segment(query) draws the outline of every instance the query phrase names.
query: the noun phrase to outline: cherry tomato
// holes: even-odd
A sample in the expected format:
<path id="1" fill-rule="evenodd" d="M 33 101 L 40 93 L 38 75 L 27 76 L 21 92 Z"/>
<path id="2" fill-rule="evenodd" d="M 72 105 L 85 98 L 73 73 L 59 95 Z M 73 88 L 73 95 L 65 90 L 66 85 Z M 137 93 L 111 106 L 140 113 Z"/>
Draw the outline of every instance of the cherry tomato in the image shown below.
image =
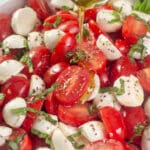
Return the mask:
<path id="1" fill-rule="evenodd" d="M 136 63 L 137 62 L 132 62 L 128 56 L 124 56 L 115 61 L 113 65 L 111 66 L 110 71 L 110 80 L 113 82 L 119 77 L 123 75 L 126 76 L 133 74 L 135 74 L 138 69 L 138 67 Z"/>
<path id="2" fill-rule="evenodd" d="M 145 91 L 150 92 L 150 67 L 148 68 L 147 68 L 140 70 L 136 73 L 136 75 L 140 82 Z"/>
<path id="3" fill-rule="evenodd" d="M 48 69 L 44 74 L 44 76 L 43 77 L 45 82 L 47 86 L 48 87 L 53 83 L 55 82 L 59 74 L 70 65 L 64 62 L 61 62 L 53 65 L 49 68 Z"/>
<path id="4" fill-rule="evenodd" d="M 97 118 L 97 114 L 90 114 L 88 110 L 89 104 L 85 103 L 86 104 L 75 104 L 70 107 L 66 107 L 61 105 L 59 105 L 58 110 L 58 116 L 61 121 L 69 125 L 75 126 L 79 126 L 82 125 L 82 124 L 95 119 Z"/>
<path id="5" fill-rule="evenodd" d="M 143 67 L 145 68 L 149 68 L 150 66 L 150 55 L 148 55 L 144 58 Z"/>
<path id="6" fill-rule="evenodd" d="M 123 141 L 125 137 L 125 133 L 126 129 L 125 124 L 123 118 L 123 117 L 120 112 L 113 108 L 108 106 L 104 107 L 103 107 L 99 110 L 100 112 L 101 118 L 103 122 L 107 132 L 108 132 L 110 138 L 116 139 L 117 140 Z"/>
<path id="7" fill-rule="evenodd" d="M 22 128 L 26 130 L 28 133 L 32 127 L 33 124 L 38 115 L 35 113 L 31 112 L 27 112 L 26 118 L 25 119 L 22 125 Z M 31 97 L 27 99 L 27 107 L 30 108 L 37 110 L 41 110 L 41 109 L 43 105 L 44 100 L 40 99 L 41 100 L 35 100 L 34 97 Z"/>
<path id="8" fill-rule="evenodd" d="M 55 64 L 56 63 L 61 62 L 65 61 L 63 62 L 68 62 L 69 60 L 66 56 L 67 53 L 70 52 L 74 52 L 76 49 L 76 43 L 75 36 L 71 34 L 68 33 L 66 34 L 60 39 L 55 48 L 52 54 L 51 59 L 51 64 Z"/>
<path id="9" fill-rule="evenodd" d="M 6 94 L 5 95 L 5 97 L 4 102 L 6 103 L 10 100 L 16 97 L 21 97 L 25 98 L 28 95 L 29 87 L 30 84 L 28 79 L 22 76 L 14 76 L 12 77 L 7 81 L 6 82 L 2 87 L 2 91 L 1 89 L 2 93 Z"/>
<path id="10" fill-rule="evenodd" d="M 12 134 L 12 136 L 11 134 L 8 140 L 8 142 L 12 142 L 13 141 L 17 139 L 15 138 L 20 138 L 18 145 L 18 149 L 21 150 L 32 150 L 32 143 L 30 138 L 29 137 L 29 136 L 23 129 L 19 128 L 17 129 L 15 129 Z"/>
<path id="11" fill-rule="evenodd" d="M 122 34 L 125 40 L 129 42 L 131 44 L 135 44 L 140 36 L 144 36 L 145 35 L 147 31 L 147 27 L 144 23 L 144 22 L 141 21 L 136 18 L 137 17 L 132 16 L 128 16 L 125 20 L 123 24 L 122 30 Z"/>
<path id="12" fill-rule="evenodd" d="M 0 14 L 0 42 L 1 42 L 8 36 L 12 33 L 11 24 L 11 17 L 9 15 L 5 14 Z"/>
<path id="13" fill-rule="evenodd" d="M 83 150 L 125 150 L 122 143 L 118 141 L 113 139 L 108 139 L 110 140 L 103 141 L 99 141 L 91 143 L 84 147 Z"/>
<path id="14" fill-rule="evenodd" d="M 33 65 L 34 73 L 38 75 L 41 75 L 49 68 L 50 64 L 50 60 L 51 54 L 50 50 L 43 46 L 40 46 L 36 47 L 30 50 L 29 52 L 29 56 L 31 59 Z"/>
<path id="15" fill-rule="evenodd" d="M 123 113 L 124 120 L 127 130 L 126 134 L 126 138 L 129 139 L 134 135 L 134 129 L 136 126 L 136 125 L 140 124 L 144 124 L 145 120 L 146 120 L 146 116 L 145 116 L 143 108 L 140 106 L 138 107 L 124 107 L 122 111 Z"/>
<path id="16" fill-rule="evenodd" d="M 37 14 L 40 19 L 44 19 L 50 15 L 50 10 L 47 4 L 46 0 L 28 0 L 28 5 L 34 9 L 37 13 Z"/>
<path id="17" fill-rule="evenodd" d="M 85 54 L 85 59 L 83 61 L 79 61 L 79 63 L 78 64 L 84 68 L 97 72 L 101 72 L 106 69 L 106 62 L 107 60 L 104 54 L 96 47 L 95 46 L 88 43 L 83 42 L 80 47 L 81 49 Z"/>
<path id="18" fill-rule="evenodd" d="M 58 77 L 56 81 L 56 83 L 58 83 L 61 85 L 57 87 L 55 91 L 55 95 L 59 102 L 66 105 L 70 105 L 74 103 L 79 100 L 81 96 L 85 93 L 88 87 L 90 79 L 90 75 L 88 71 L 87 70 L 82 68 L 78 66 L 70 66 L 64 70 Z"/>
<path id="19" fill-rule="evenodd" d="M 3 54 L 5 55 L 0 55 L 0 63 L 1 63 L 6 60 L 13 59 L 15 58 L 11 55 L 9 54 Z"/>
<path id="20" fill-rule="evenodd" d="M 45 101 L 44 105 L 45 105 L 46 112 L 50 114 L 57 115 L 58 109 L 58 101 L 55 96 L 54 93 L 49 93 L 46 98 L 47 98 Z"/>

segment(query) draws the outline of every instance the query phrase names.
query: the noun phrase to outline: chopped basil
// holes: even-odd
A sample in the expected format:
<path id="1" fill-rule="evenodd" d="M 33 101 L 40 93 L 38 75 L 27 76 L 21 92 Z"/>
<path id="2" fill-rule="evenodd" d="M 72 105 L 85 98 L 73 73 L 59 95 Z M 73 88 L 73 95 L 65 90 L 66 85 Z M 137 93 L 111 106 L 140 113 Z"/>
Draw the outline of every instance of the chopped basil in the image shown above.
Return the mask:
<path id="1" fill-rule="evenodd" d="M 73 9 L 69 7 L 64 5 L 65 6 L 60 7 L 64 10 L 68 10 L 68 11 Z"/>
<path id="2" fill-rule="evenodd" d="M 97 112 L 98 109 L 97 109 L 96 105 L 89 105 L 88 107 L 88 111 L 90 115 L 96 114 L 94 113 Z"/>
<path id="3" fill-rule="evenodd" d="M 38 136 L 38 137 L 43 139 L 44 137 L 44 139 L 48 137 L 50 135 L 40 132 L 39 130 L 35 129 L 32 128 L 31 131 L 31 133 Z"/>
<path id="4" fill-rule="evenodd" d="M 2 48 L 3 44 L 4 43 L 0 42 L 0 48 Z"/>
<path id="5" fill-rule="evenodd" d="M 45 143 L 49 145 L 51 149 L 51 150 L 55 150 L 54 144 L 53 143 L 51 139 L 49 138 L 51 137 L 47 137 L 45 140 Z"/>
<path id="6" fill-rule="evenodd" d="M 2 47 L 4 51 L 4 54 L 9 54 L 10 52 L 10 48 L 8 46 L 4 45 L 2 46 L 4 47 Z"/>
<path id="7" fill-rule="evenodd" d="M 89 36 L 89 32 L 88 29 L 84 28 L 83 29 L 83 37 L 85 37 Z"/>
<path id="8" fill-rule="evenodd" d="M 2 93 L 0 93 L 0 101 L 3 101 L 5 97 L 6 96 Z"/>
<path id="9" fill-rule="evenodd" d="M 24 45 L 27 52 L 29 49 L 28 41 L 26 40 L 24 40 Z"/>
<path id="10" fill-rule="evenodd" d="M 115 17 L 113 19 L 108 22 L 109 23 L 121 22 L 120 12 L 116 10 L 113 10 L 112 15 Z"/>

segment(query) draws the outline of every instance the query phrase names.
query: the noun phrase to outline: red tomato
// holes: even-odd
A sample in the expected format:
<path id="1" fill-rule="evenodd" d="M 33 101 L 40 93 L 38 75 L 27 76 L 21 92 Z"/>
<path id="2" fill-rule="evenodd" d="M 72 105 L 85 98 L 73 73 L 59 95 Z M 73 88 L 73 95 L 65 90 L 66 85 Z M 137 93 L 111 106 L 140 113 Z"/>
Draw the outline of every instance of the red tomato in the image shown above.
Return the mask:
<path id="1" fill-rule="evenodd" d="M 64 62 L 60 62 L 60 63 L 55 64 L 49 68 L 48 69 L 44 74 L 43 78 L 44 76 L 44 80 L 48 88 L 52 83 L 54 83 L 55 82 L 59 74 L 70 65 Z"/>
<path id="2" fill-rule="evenodd" d="M 136 75 L 140 82 L 145 91 L 150 92 L 150 67 L 148 68 L 147 68 L 140 70 L 136 73 Z"/>
<path id="3" fill-rule="evenodd" d="M 28 5 L 34 9 L 37 13 L 37 14 L 40 19 L 44 19 L 50 15 L 50 10 L 47 4 L 46 0 L 28 0 Z"/>
<path id="4" fill-rule="evenodd" d="M 130 48 L 129 47 L 129 46 L 125 40 L 120 39 L 116 39 L 115 44 L 115 45 L 120 51 L 123 55 L 128 53 Z"/>
<path id="5" fill-rule="evenodd" d="M 4 100 L 6 104 L 9 100 L 10 100 L 16 97 L 21 97 L 25 98 L 28 95 L 29 87 L 30 84 L 28 79 L 22 76 L 14 76 L 12 77 L 7 81 L 6 82 L 3 86 L 1 91 L 5 94 L 5 100 Z"/>
<path id="6" fill-rule="evenodd" d="M 126 76 L 133 74 L 135 74 L 138 69 L 138 67 L 136 63 L 137 62 L 132 62 L 128 56 L 124 56 L 115 61 L 113 65 L 111 66 L 110 71 L 110 80 L 113 82 L 119 77 L 123 75 Z"/>
<path id="7" fill-rule="evenodd" d="M 61 104 L 70 105 L 74 103 L 79 100 L 81 96 L 85 93 L 88 87 L 90 79 L 90 75 L 88 71 L 87 70 L 82 68 L 78 66 L 70 66 L 64 70 L 58 77 L 56 81 L 56 83 L 60 83 L 60 86 L 57 87 L 55 91 L 55 93 L 56 97 Z"/>
<path id="8" fill-rule="evenodd" d="M 9 54 L 3 54 L 5 55 L 0 55 L 0 63 L 1 63 L 6 60 L 13 59 L 15 58 L 11 55 Z"/>
<path id="9" fill-rule="evenodd" d="M 22 125 L 22 128 L 26 130 L 28 133 L 32 127 L 33 124 L 38 115 L 35 113 L 31 112 L 27 112 L 26 118 L 25 119 Z M 27 107 L 30 108 L 37 110 L 41 110 L 41 109 L 43 105 L 44 100 L 35 100 L 34 97 L 31 97 L 27 99 Z"/>
<path id="10" fill-rule="evenodd" d="M 29 51 L 29 55 L 31 59 L 33 65 L 34 73 L 38 75 L 41 75 L 49 68 L 50 64 L 50 60 L 51 54 L 50 50 L 43 46 L 40 46 L 36 47 L 32 49 Z"/>
<path id="11" fill-rule="evenodd" d="M 47 96 L 47 100 L 46 98 L 44 105 L 45 103 L 45 108 L 47 113 L 57 115 L 58 107 L 58 101 L 55 96 L 54 93 L 49 93 Z"/>
<path id="12" fill-rule="evenodd" d="M 49 16 L 49 17 L 45 19 L 43 26 L 44 31 L 45 30 L 49 30 L 53 28 L 56 28 L 63 23 L 65 23 L 67 21 L 72 21 L 70 20 L 74 21 L 78 21 L 77 17 L 71 14 L 58 14 L 60 15 L 55 15 Z M 58 20 L 58 16 L 60 19 L 59 21 L 56 25 L 55 23 L 55 27 L 53 24 Z"/>
<path id="13" fill-rule="evenodd" d="M 65 32 L 70 33 L 76 35 L 79 31 L 79 25 L 77 21 L 74 21 L 71 20 L 67 21 L 59 25 L 58 28 L 59 29 Z"/>
<path id="14" fill-rule="evenodd" d="M 83 104 L 74 104 L 74 105 L 70 107 L 66 107 L 61 105 L 59 105 L 58 110 L 58 116 L 61 121 L 67 124 L 74 126 L 78 126 L 82 125 L 82 124 L 95 119 L 97 118 L 97 114 L 95 114 L 91 115 L 88 110 L 89 104 L 85 104 L 87 103 Z"/>
<path id="15" fill-rule="evenodd" d="M 134 132 L 133 131 L 136 125 L 141 124 L 145 122 L 146 118 L 143 108 L 140 106 L 138 107 L 124 107 L 122 112 L 123 112 L 124 121 L 127 129 L 126 136 L 127 139 L 130 139 L 134 134 Z"/>
<path id="16" fill-rule="evenodd" d="M 125 124 L 123 118 L 123 117 L 120 112 L 113 108 L 108 106 L 104 107 L 103 107 L 99 110 L 100 112 L 101 118 L 103 122 L 107 132 L 108 132 L 109 136 L 109 137 L 114 139 L 123 141 L 125 137 L 125 133 L 126 129 Z"/>
<path id="17" fill-rule="evenodd" d="M 99 72 L 99 73 L 106 69 L 106 62 L 107 60 L 104 54 L 96 47 L 95 46 L 88 43 L 85 43 L 85 42 L 81 44 L 80 48 L 83 52 L 84 50 L 85 55 L 85 59 L 83 61 L 79 61 L 79 63 L 78 64 L 84 68 L 88 69 L 89 70 L 96 71 L 94 72 Z"/>
<path id="18" fill-rule="evenodd" d="M 143 67 L 146 68 L 150 67 L 150 55 L 148 55 L 144 58 Z"/>
<path id="19" fill-rule="evenodd" d="M 122 30 L 122 34 L 125 40 L 129 42 L 131 44 L 135 44 L 137 42 L 138 38 L 145 35 L 147 31 L 147 27 L 144 23 L 144 22 L 141 21 L 136 18 L 137 17 L 132 16 L 128 16 L 125 20 L 123 24 Z"/>
<path id="20" fill-rule="evenodd" d="M 32 150 L 32 144 L 31 140 L 28 135 L 23 129 L 19 128 L 17 130 L 16 128 L 13 132 L 13 133 L 9 138 L 8 142 L 10 142 L 14 140 L 16 140 L 16 138 L 21 137 L 23 138 L 21 139 L 19 144 L 18 147 L 19 150 Z M 22 136 L 24 133 L 25 135 L 22 137 Z"/>
<path id="21" fill-rule="evenodd" d="M 76 43 L 75 36 L 71 34 L 68 33 L 66 34 L 60 39 L 55 48 L 53 53 L 52 54 L 51 59 L 51 63 L 54 64 L 60 62 L 64 62 L 62 61 L 67 62 L 70 60 L 66 57 L 66 55 L 69 51 L 70 52 L 74 52 L 76 49 Z"/>
<path id="22" fill-rule="evenodd" d="M 82 150 L 125 150 L 122 143 L 118 141 L 113 139 L 110 139 L 106 141 L 99 141 L 91 143 L 84 147 Z"/>
<path id="23" fill-rule="evenodd" d="M 12 33 L 11 24 L 11 17 L 9 15 L 5 14 L 0 14 L 0 42 L 1 42 L 8 36 Z"/>

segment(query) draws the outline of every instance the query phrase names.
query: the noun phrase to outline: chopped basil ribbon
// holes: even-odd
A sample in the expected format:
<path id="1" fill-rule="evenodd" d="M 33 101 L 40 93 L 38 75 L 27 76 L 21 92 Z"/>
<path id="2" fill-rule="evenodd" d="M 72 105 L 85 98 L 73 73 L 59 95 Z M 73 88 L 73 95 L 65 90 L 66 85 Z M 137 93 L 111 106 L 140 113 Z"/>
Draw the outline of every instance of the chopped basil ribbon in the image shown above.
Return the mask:
<path id="1" fill-rule="evenodd" d="M 2 93 L 0 93 L 0 101 L 3 101 L 5 97 L 6 96 Z"/>
<path id="2" fill-rule="evenodd" d="M 3 51 L 4 49 L 4 54 L 9 54 L 10 52 L 10 48 L 8 46 L 4 45 L 2 45 Z"/>
<path id="3" fill-rule="evenodd" d="M 46 120 L 50 122 L 54 125 L 58 124 L 57 123 L 57 121 L 53 119 L 50 115 L 43 111 L 40 111 L 32 108 L 24 107 L 20 107 L 22 108 L 11 109 L 11 112 L 17 115 L 24 115 L 28 112 L 30 112 L 35 113 L 44 117 L 45 119 Z"/>
<path id="4" fill-rule="evenodd" d="M 97 112 L 98 109 L 97 109 L 96 105 L 89 105 L 88 107 L 88 111 L 90 115 L 96 114 L 94 113 Z"/>
<path id="5" fill-rule="evenodd" d="M 60 7 L 64 10 L 68 10 L 68 11 L 73 9 L 69 7 L 64 5 L 65 6 Z"/>
<path id="6" fill-rule="evenodd" d="M 80 136 L 81 134 L 81 132 L 77 132 L 77 133 L 71 135 L 66 138 L 71 142 L 74 147 L 74 148 L 79 149 L 83 148 L 84 146 L 84 144 L 78 144 L 75 140 L 75 138 Z"/>
<path id="7" fill-rule="evenodd" d="M 122 79 L 120 79 L 120 84 L 121 84 L 120 88 L 116 87 L 114 87 L 102 88 L 98 91 L 101 93 L 110 92 L 114 92 L 118 95 L 123 95 L 125 93 L 124 80 Z"/>
<path id="8" fill-rule="evenodd" d="M 7 144 L 8 142 L 8 149 L 11 150 L 20 150 L 20 147 L 19 146 L 22 141 L 22 140 L 25 135 L 25 133 L 23 133 L 21 134 L 14 139 L 12 140 L 8 140 Z"/>
<path id="9" fill-rule="evenodd" d="M 132 45 L 131 49 L 130 49 L 128 54 L 130 58 L 131 57 L 132 58 L 135 52 L 142 54 L 141 55 L 141 59 L 143 60 L 145 56 L 147 48 L 143 45 L 143 38 L 139 38 L 139 39 L 136 44 Z"/>
<path id="10" fill-rule="evenodd" d="M 29 49 L 28 41 L 26 40 L 24 40 L 24 45 L 27 52 Z"/>
<path id="11" fill-rule="evenodd" d="M 61 16 L 56 16 L 56 20 L 52 23 L 46 22 L 45 21 L 44 26 L 54 27 L 55 28 L 59 25 L 62 19 Z"/>

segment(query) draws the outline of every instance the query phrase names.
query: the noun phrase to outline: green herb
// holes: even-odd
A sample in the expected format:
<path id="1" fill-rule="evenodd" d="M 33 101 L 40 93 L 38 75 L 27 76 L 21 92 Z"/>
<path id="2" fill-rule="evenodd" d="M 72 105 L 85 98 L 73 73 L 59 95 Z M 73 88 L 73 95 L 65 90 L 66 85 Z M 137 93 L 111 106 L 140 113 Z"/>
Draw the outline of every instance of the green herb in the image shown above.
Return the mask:
<path id="1" fill-rule="evenodd" d="M 44 25 L 45 26 L 54 27 L 55 28 L 60 24 L 61 20 L 62 20 L 60 16 L 56 16 L 56 20 L 52 23 L 45 22 Z"/>
<path id="2" fill-rule="evenodd" d="M 19 146 L 22 140 L 25 135 L 25 133 L 20 134 L 19 137 L 18 135 L 16 139 L 8 141 L 7 144 L 8 142 L 8 146 L 9 150 L 20 150 L 20 147 Z"/>
<path id="3" fill-rule="evenodd" d="M 28 41 L 26 40 L 24 40 L 24 45 L 27 52 L 29 49 Z"/>
<path id="4" fill-rule="evenodd" d="M 89 32 L 88 29 L 84 28 L 83 29 L 83 37 L 85 37 L 89 36 Z"/>
<path id="5" fill-rule="evenodd" d="M 119 11 L 115 10 L 113 10 L 112 15 L 115 17 L 113 19 L 108 22 L 110 23 L 121 22 L 120 11 L 119 9 Z"/>
<path id="6" fill-rule="evenodd" d="M 62 6 L 63 11 L 64 10 L 68 10 L 68 11 L 73 9 L 67 6 Z"/>
<path id="7" fill-rule="evenodd" d="M 70 142 L 71 142 L 74 147 L 74 148 L 79 149 L 83 148 L 84 146 L 84 144 L 78 144 L 75 140 L 75 138 L 80 136 L 81 134 L 81 132 L 77 132 L 77 133 L 71 135 L 67 137 Z"/>
<path id="8" fill-rule="evenodd" d="M 26 63 L 29 69 L 29 72 L 32 73 L 33 71 L 33 65 L 31 59 L 28 54 L 25 54 L 25 56 L 24 54 L 20 60 L 22 62 Z"/>
<path id="9" fill-rule="evenodd" d="M 4 43 L 0 42 L 0 48 L 2 48 L 3 44 Z"/>
<path id="10" fill-rule="evenodd" d="M 92 115 L 96 113 L 98 109 L 97 109 L 96 105 L 89 105 L 88 107 L 88 111 L 90 115 Z"/>
<path id="11" fill-rule="evenodd" d="M 2 47 L 4 51 L 4 54 L 9 54 L 10 52 L 10 48 L 8 46 L 4 45 Z"/>
<path id="12" fill-rule="evenodd" d="M 0 101 L 3 101 L 5 97 L 6 96 L 2 93 L 0 93 Z"/>
<path id="13" fill-rule="evenodd" d="M 131 49 L 130 49 L 128 54 L 130 58 L 131 57 L 132 58 L 135 52 L 142 54 L 141 55 L 141 59 L 143 60 L 145 56 L 147 48 L 143 45 L 143 38 L 139 38 L 138 42 L 131 47 Z"/>
<path id="14" fill-rule="evenodd" d="M 134 5 L 133 7 L 134 9 L 145 13 L 150 14 L 150 1 L 148 0 L 137 0 Z"/>
<path id="15" fill-rule="evenodd" d="M 45 143 L 49 145 L 51 149 L 51 150 L 55 150 L 54 144 L 53 143 L 51 139 L 49 138 L 51 137 L 47 137 L 45 140 Z"/>

